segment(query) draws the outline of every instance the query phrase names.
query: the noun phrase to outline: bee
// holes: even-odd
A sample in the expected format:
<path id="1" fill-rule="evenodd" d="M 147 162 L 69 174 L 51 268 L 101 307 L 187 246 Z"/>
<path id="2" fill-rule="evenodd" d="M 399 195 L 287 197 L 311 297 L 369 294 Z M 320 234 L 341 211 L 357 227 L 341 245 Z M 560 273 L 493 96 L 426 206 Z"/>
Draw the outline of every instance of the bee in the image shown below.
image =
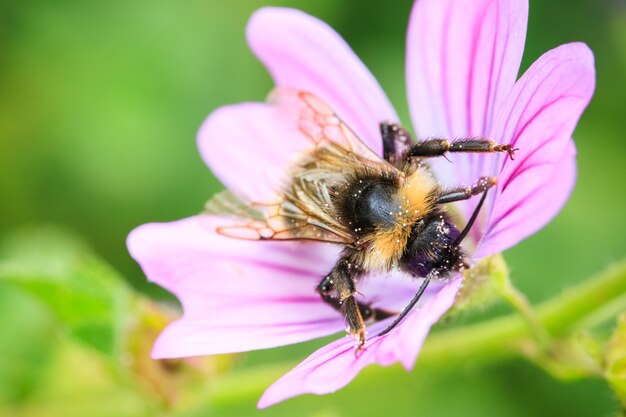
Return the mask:
<path id="1" fill-rule="evenodd" d="M 347 331 L 357 339 L 360 350 L 366 341 L 365 323 L 397 316 L 379 335 L 387 334 L 410 312 L 433 279 L 448 277 L 470 265 L 460 245 L 474 223 L 489 189 L 496 184 L 496 177 L 480 177 L 473 185 L 446 189 L 436 181 L 428 165 L 428 159 L 458 152 L 488 153 L 507 152 L 511 160 L 516 149 L 481 138 L 454 139 L 432 139 L 415 142 L 407 131 L 396 123 L 380 122 L 380 131 L 383 144 L 382 157 L 370 149 L 322 100 L 307 92 L 278 88 L 273 95 L 293 117 L 297 128 L 311 143 L 310 148 L 296 157 L 283 185 L 277 202 L 245 202 L 227 191 L 216 195 L 206 204 L 207 213 L 232 216 L 236 221 L 218 228 L 219 234 L 242 239 L 265 240 L 309 240 L 329 242 L 343 246 L 340 256 L 333 268 L 322 278 L 316 289 L 322 300 L 345 315 Z M 357 300 L 357 284 L 360 277 L 371 271 L 389 272 L 393 269 L 399 269 L 422 281 L 418 290 L 406 307 L 399 313 L 377 308 Z M 482 194 L 482 198 L 464 228 L 460 231 L 444 208 L 445 204 L 468 199 Z"/>

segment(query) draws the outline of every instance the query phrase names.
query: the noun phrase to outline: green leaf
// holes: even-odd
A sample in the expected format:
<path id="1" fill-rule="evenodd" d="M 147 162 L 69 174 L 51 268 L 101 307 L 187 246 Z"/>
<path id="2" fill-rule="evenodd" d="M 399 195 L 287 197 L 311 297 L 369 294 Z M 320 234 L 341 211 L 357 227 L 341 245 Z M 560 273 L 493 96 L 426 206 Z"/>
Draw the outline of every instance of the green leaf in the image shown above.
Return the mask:
<path id="1" fill-rule="evenodd" d="M 8 284 L 33 296 L 48 307 L 60 324 L 79 340 L 109 355 L 117 354 L 120 349 L 124 318 L 129 316 L 130 289 L 112 268 L 92 254 L 90 250 L 77 239 L 55 228 L 47 228 L 19 232 L 4 239 L 0 248 L 0 283 Z"/>
<path id="2" fill-rule="evenodd" d="M 614 332 L 611 340 L 606 351 L 605 362 L 605 377 L 609 383 L 623 407 L 626 407 L 626 313 L 623 313 L 618 320 L 617 326 Z"/>
<path id="3" fill-rule="evenodd" d="M 38 301 L 11 287 L 0 285 L 0 315 L 2 322 L 0 329 L 0 370 L 0 405 L 9 402 L 20 402 L 27 398 L 36 387 L 37 383 L 53 354 L 50 341 L 54 339 L 56 327 L 54 321 Z"/>
<path id="4" fill-rule="evenodd" d="M 166 325 L 177 317 L 179 312 L 134 292 L 112 268 L 93 254 L 80 240 L 56 228 L 40 228 L 11 235 L 0 242 L 0 302 L 3 294 L 17 293 L 43 311 L 51 329 L 49 336 L 36 339 L 41 348 L 31 353 L 20 344 L 21 339 L 0 344 L 0 354 L 27 351 L 30 362 L 38 361 L 41 366 L 34 369 L 16 361 L 18 366 L 0 368 L 0 385 L 18 386 L 6 395 L 0 394 L 0 410 L 4 397 L 16 408 L 9 414 L 24 415 L 22 405 L 28 402 L 34 415 L 70 416 L 77 415 L 155 415 L 155 410 L 173 407 L 175 403 L 194 403 L 205 397 L 205 381 L 231 367 L 231 356 L 155 361 L 150 356 L 153 342 Z M 66 404 L 66 398 L 76 395 L 83 400 Z M 26 320 L 18 320 L 18 324 L 27 328 L 31 324 Z M 13 337 L 21 337 L 18 329 L 11 329 Z M 14 312 L 15 308 L 0 305 L 5 311 Z M 130 408 L 118 407 L 125 402 Z"/>

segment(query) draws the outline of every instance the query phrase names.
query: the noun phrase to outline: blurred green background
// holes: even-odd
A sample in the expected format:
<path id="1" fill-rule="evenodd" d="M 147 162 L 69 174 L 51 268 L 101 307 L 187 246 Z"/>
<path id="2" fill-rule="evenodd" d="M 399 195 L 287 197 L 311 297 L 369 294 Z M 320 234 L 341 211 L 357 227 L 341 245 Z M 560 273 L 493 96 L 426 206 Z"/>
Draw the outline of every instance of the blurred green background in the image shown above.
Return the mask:
<path id="1" fill-rule="evenodd" d="M 134 0 L 130 1 L 30 0 L 0 2 L 0 235 L 5 242 L 1 254 L 8 258 L 15 246 L 47 259 L 38 264 L 47 274 L 50 260 L 64 259 L 63 241 L 112 265 L 106 274 L 119 275 L 143 295 L 173 303 L 165 292 L 149 284 L 126 250 L 125 237 L 131 229 L 145 222 L 174 220 L 197 213 L 210 195 L 221 187 L 200 160 L 195 143 L 195 132 L 209 112 L 223 104 L 262 100 L 273 86 L 268 75 L 248 50 L 244 35 L 245 22 L 254 10 L 265 5 L 295 6 L 326 21 L 342 35 L 382 83 L 405 123 L 409 123 L 404 90 L 404 39 L 411 0 L 395 1 L 384 6 L 378 1 L 188 1 Z M 534 303 L 546 299 L 626 255 L 624 163 L 626 156 L 626 2 L 619 0 L 531 0 L 528 36 L 522 70 L 547 50 L 569 41 L 585 41 L 596 54 L 597 88 L 593 101 L 580 122 L 574 136 L 578 148 L 579 178 L 574 194 L 562 213 L 546 228 L 505 254 L 515 283 Z M 452 371 L 417 370 L 408 374 L 397 367 L 366 372 L 351 385 L 337 394 L 320 398 L 307 395 L 261 412 L 267 415 L 345 416 L 349 415 L 514 416 L 606 416 L 618 409 L 603 381 L 589 381 L 561 384 L 526 362 L 514 361 L 487 367 L 468 365 Z M 63 326 L 51 318 L 49 307 L 28 292 L 0 282 L 0 415 L 151 415 L 163 408 L 125 373 L 110 375 L 112 364 L 93 358 L 116 343 L 98 336 L 80 334 L 95 350 L 66 340 Z M 207 359 L 191 378 L 214 396 L 171 409 L 179 415 L 253 415 L 260 388 L 269 385 L 283 369 L 324 343 L 316 342 L 240 356 Z M 251 369 L 257 381 L 241 388 L 242 396 L 221 395 L 220 381 Z M 145 335 L 141 349 L 147 350 L 156 333 Z M 40 261 L 20 256 L 26 269 Z M 90 264 L 88 276 L 100 276 L 100 269 Z M 103 306 L 117 305 L 118 301 L 106 299 Z"/>

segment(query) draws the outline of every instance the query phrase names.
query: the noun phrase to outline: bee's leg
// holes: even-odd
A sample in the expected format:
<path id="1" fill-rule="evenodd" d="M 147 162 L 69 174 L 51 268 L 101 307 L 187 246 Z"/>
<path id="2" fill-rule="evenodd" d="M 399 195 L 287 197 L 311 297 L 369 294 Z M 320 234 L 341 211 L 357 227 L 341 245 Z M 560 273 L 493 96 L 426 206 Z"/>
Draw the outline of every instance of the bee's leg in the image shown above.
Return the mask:
<path id="1" fill-rule="evenodd" d="M 470 187 L 461 187 L 445 191 L 438 195 L 435 201 L 436 204 L 442 204 L 469 199 L 473 196 L 480 194 L 486 191 L 497 183 L 497 178 L 485 176 L 480 178 Z"/>
<path id="2" fill-rule="evenodd" d="M 497 144 L 491 140 L 476 138 L 470 138 L 451 141 L 444 139 L 434 139 L 421 141 L 411 147 L 406 154 L 406 158 L 415 157 L 433 157 L 444 156 L 446 152 L 457 153 L 461 152 L 468 153 L 483 153 L 506 152 L 512 160 L 516 150 L 510 144 Z"/>
<path id="3" fill-rule="evenodd" d="M 343 311 L 341 300 L 338 296 L 333 295 L 335 292 L 334 281 L 332 272 L 324 278 L 317 287 L 318 292 L 324 301 L 338 311 Z M 379 321 L 397 314 L 399 312 L 378 308 L 373 308 L 370 303 L 357 302 L 358 309 L 364 322 L 373 321 L 371 322 Z"/>
<path id="4" fill-rule="evenodd" d="M 410 147 L 413 142 L 412 138 L 409 132 L 407 131 L 398 124 L 390 122 L 383 122 L 379 125 L 383 143 L 383 155 L 385 160 L 395 165 L 396 163 L 400 162 L 407 149 Z"/>
<path id="5" fill-rule="evenodd" d="M 365 343 L 365 327 L 363 318 L 355 298 L 356 290 L 355 279 L 359 271 L 353 263 L 349 262 L 348 257 L 342 257 L 337 263 L 330 273 L 324 278 L 318 287 L 318 291 L 327 302 L 342 311 L 345 316 L 349 333 L 357 338 L 361 346 Z"/>
<path id="6" fill-rule="evenodd" d="M 350 258 L 350 255 L 344 255 L 337 263 L 331 271 L 320 283 L 317 288 L 323 300 L 336 309 L 342 312 L 345 316 L 348 332 L 359 340 L 360 347 L 365 343 L 365 326 L 364 322 L 371 319 L 378 320 L 389 317 L 398 313 L 379 309 L 372 308 L 367 304 L 358 302 L 355 297 L 357 293 L 355 281 L 362 271 Z"/>

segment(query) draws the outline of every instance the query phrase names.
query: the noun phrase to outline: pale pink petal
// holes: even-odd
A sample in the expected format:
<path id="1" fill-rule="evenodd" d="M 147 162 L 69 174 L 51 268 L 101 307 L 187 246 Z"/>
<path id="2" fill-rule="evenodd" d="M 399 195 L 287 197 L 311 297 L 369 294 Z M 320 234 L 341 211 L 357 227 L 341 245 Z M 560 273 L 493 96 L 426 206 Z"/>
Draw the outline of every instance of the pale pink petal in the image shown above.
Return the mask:
<path id="1" fill-rule="evenodd" d="M 575 172 L 574 154 L 571 136 L 582 113 L 591 99 L 595 86 L 594 56 L 585 44 L 575 43 L 561 46 L 545 54 L 536 61 L 516 84 L 513 90 L 504 103 L 490 136 L 505 143 L 510 143 L 518 149 L 514 162 L 506 157 L 501 171 L 498 175 L 498 183 L 487 231 L 479 255 L 483 256 L 502 251 L 538 230 L 560 210 L 573 187 Z"/>
<path id="2" fill-rule="evenodd" d="M 414 126 L 420 138 L 439 137 L 454 138 L 486 136 L 491 126 L 495 112 L 500 106 L 516 80 L 523 51 L 526 32 L 528 9 L 528 0 L 417 0 L 410 18 L 407 40 L 407 85 L 409 105 Z M 481 175 L 488 175 L 480 165 L 485 156 L 456 154 L 450 156 L 453 165 L 443 159 L 431 161 L 440 180 L 450 185 L 471 184 Z M 470 211 L 465 203 L 461 203 L 466 214 Z"/>
<path id="3" fill-rule="evenodd" d="M 159 223 L 143 225 L 130 233 L 128 240 L 129 251 L 141 266 L 149 279 L 176 295 L 182 303 L 184 314 L 181 319 L 169 325 L 156 342 L 153 357 L 178 357 L 243 351 L 271 347 L 308 340 L 344 330 L 345 326 L 342 315 L 324 303 L 315 290 L 316 286 L 337 260 L 340 246 L 325 243 L 250 241 L 228 238 L 215 233 L 215 228 L 228 220 L 208 216 L 197 216 L 170 223 Z M 373 307 L 400 310 L 415 292 L 419 283 L 400 273 L 366 277 L 358 283 L 360 301 L 373 303 Z M 434 283 L 427 291 L 426 296 L 436 293 L 441 287 L 442 283 Z"/>
<path id="4" fill-rule="evenodd" d="M 576 173 L 575 149 L 572 141 L 571 146 L 566 149 L 561 160 L 556 166 L 537 166 L 530 170 L 524 184 L 519 184 L 516 188 L 516 193 L 497 205 L 498 212 L 504 212 L 499 221 L 490 228 L 488 233 L 481 243 L 474 257 L 479 258 L 500 252 L 505 249 L 513 246 L 526 237 L 533 234 L 549 222 L 560 210 L 567 200 L 575 184 Z"/>
<path id="5" fill-rule="evenodd" d="M 365 349 L 356 355 L 356 341 L 349 337 L 342 338 L 318 350 L 291 371 L 282 377 L 266 390 L 258 404 L 259 408 L 267 407 L 291 397 L 307 393 L 322 394 L 333 392 L 347 385 L 365 366 L 375 363 L 386 366 L 400 361 L 407 370 L 412 368 L 423 343 L 431 327 L 452 305 L 462 280 L 458 277 L 421 305 L 390 333 L 381 337 L 373 337 L 365 344 Z M 369 329 L 370 333 L 375 334 L 383 329 L 390 322 L 389 320 L 375 324 Z"/>
<path id="6" fill-rule="evenodd" d="M 247 29 L 247 38 L 252 50 L 269 70 L 277 86 L 293 88 L 310 92 L 324 100 L 372 149 L 380 154 L 383 149 L 379 131 L 379 123 L 385 120 L 398 121 L 397 116 L 387 97 L 373 76 L 339 35 L 325 23 L 298 10 L 283 8 L 263 8 L 253 14 Z"/>
<path id="7" fill-rule="evenodd" d="M 373 307 L 398 312 L 402 310 L 417 291 L 422 280 L 416 279 L 410 275 L 398 270 L 394 270 L 387 272 L 371 273 L 357 281 L 357 288 L 358 292 L 357 299 L 363 302 L 371 302 Z M 446 284 L 445 280 L 432 281 L 424 292 L 423 299 L 425 300 L 439 292 Z"/>
<path id="8" fill-rule="evenodd" d="M 315 287 L 334 264 L 337 254 L 337 248 L 328 244 L 285 242 L 246 241 L 223 237 L 213 231 L 220 220 L 215 218 L 202 218 L 198 216 L 170 223 L 148 224 L 135 229 L 128 238 L 128 246 L 131 254 L 142 267 L 148 278 L 176 295 L 182 303 L 184 314 L 182 318 L 168 326 L 156 342 L 153 353 L 155 358 L 189 356 L 233 352 L 272 347 L 311 339 L 343 330 L 345 326 L 341 315 L 325 304 L 315 291 Z"/>
<path id="9" fill-rule="evenodd" d="M 276 106 L 264 103 L 246 103 L 222 107 L 213 112 L 204 123 L 198 134 L 198 144 L 202 157 L 212 171 L 228 189 L 249 200 L 260 202 L 273 202 L 276 198 L 276 191 L 282 189 L 289 167 L 300 154 L 311 146 L 311 142 L 298 131 L 293 120 L 288 120 Z"/>

